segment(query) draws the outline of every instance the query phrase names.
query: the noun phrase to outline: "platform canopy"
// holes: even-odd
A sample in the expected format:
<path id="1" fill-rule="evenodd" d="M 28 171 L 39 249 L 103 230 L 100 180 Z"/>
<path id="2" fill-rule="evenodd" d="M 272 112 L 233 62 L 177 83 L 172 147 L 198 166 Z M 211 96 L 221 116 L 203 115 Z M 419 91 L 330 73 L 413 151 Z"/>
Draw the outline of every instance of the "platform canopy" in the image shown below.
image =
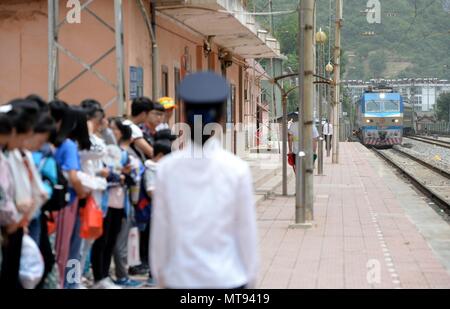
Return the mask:
<path id="1" fill-rule="evenodd" d="M 239 0 L 157 0 L 156 2 L 158 11 L 176 20 L 191 29 L 204 35 L 213 37 L 213 41 L 217 44 L 237 55 L 243 58 L 276 58 L 280 57 L 280 46 L 279 42 L 257 24 L 253 15 L 246 11 Z"/>

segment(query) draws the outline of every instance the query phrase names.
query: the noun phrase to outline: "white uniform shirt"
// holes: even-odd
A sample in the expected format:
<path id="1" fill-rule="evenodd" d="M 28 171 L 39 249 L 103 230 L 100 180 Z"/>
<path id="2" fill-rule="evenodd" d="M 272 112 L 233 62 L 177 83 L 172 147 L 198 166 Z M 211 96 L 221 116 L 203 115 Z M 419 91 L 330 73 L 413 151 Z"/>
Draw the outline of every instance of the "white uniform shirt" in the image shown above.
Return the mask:
<path id="1" fill-rule="evenodd" d="M 288 130 L 289 134 L 291 134 L 293 137 L 292 149 L 293 153 L 298 154 L 299 152 L 299 135 L 298 122 L 294 122 L 289 126 Z M 319 136 L 318 130 L 317 130 L 316 126 L 313 126 L 313 134 L 312 138 L 316 140 Z"/>
<path id="2" fill-rule="evenodd" d="M 252 287 L 256 281 L 259 260 L 258 256 L 256 215 L 251 173 L 246 163 L 222 148 L 219 141 L 213 138 L 204 145 L 202 158 L 191 154 L 193 150 L 195 154 L 203 148 L 191 143 L 181 151 L 174 152 L 158 162 L 151 227 L 151 253 L 150 260 L 152 273 L 160 286 L 172 288 L 235 288 L 245 285 Z"/>
<path id="3" fill-rule="evenodd" d="M 326 135 L 333 135 L 333 125 L 329 123 L 325 123 L 323 126 L 323 134 Z"/>

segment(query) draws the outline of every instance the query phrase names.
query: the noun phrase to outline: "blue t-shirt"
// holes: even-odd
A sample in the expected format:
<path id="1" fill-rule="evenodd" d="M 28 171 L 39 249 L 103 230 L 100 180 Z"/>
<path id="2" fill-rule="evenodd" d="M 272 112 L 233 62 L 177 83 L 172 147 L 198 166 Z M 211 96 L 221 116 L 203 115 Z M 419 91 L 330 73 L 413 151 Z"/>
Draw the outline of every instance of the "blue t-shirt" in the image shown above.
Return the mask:
<path id="1" fill-rule="evenodd" d="M 81 170 L 80 156 L 79 155 L 78 146 L 75 142 L 70 139 L 66 139 L 56 150 L 55 155 L 55 159 L 63 171 L 67 171 L 74 170 L 78 171 Z"/>
<path id="2" fill-rule="evenodd" d="M 58 165 L 61 167 L 62 171 L 67 172 L 72 170 L 79 171 L 81 170 L 81 163 L 78 149 L 78 145 L 71 139 L 66 139 L 56 150 L 55 155 L 55 159 Z M 76 194 L 73 188 L 69 187 L 70 195 L 71 195 L 69 204 L 72 204 L 76 197 Z"/>

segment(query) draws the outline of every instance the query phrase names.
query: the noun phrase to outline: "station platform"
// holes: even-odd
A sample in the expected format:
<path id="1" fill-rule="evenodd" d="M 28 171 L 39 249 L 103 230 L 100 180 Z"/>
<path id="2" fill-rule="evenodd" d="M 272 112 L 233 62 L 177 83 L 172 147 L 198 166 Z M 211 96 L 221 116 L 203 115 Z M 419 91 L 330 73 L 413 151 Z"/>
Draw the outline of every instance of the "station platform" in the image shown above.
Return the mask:
<path id="1" fill-rule="evenodd" d="M 314 181 L 315 202 L 313 227 L 309 229 L 289 229 L 294 220 L 295 208 L 295 178 L 289 166 L 289 196 L 281 197 L 281 171 L 280 156 L 268 155 L 264 159 L 265 164 L 259 164 L 261 158 L 246 157 L 252 168 L 256 193 L 261 256 L 261 267 L 258 288 L 337 288 L 375 289 L 408 288 L 450 288 L 450 226 L 437 211 L 430 207 L 429 201 L 391 167 L 368 149 L 358 143 L 340 143 L 340 164 L 331 164 L 331 158 L 325 158 L 324 176 L 315 176 Z"/>

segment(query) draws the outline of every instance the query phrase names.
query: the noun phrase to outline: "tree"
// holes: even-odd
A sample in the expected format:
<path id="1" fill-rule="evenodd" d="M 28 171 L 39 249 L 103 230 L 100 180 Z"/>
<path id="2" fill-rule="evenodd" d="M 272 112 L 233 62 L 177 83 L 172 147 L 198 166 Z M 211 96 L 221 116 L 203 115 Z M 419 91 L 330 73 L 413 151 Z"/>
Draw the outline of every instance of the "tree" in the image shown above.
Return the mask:
<path id="1" fill-rule="evenodd" d="M 438 120 L 440 120 L 449 121 L 450 117 L 450 93 L 444 93 L 439 96 L 439 97 L 436 104 L 436 113 Z"/>
<path id="2" fill-rule="evenodd" d="M 384 52 L 385 51 L 378 51 L 374 53 L 372 53 L 369 57 L 369 67 L 373 76 L 373 77 L 377 78 L 382 77 L 382 75 L 386 68 L 386 56 Z"/>

